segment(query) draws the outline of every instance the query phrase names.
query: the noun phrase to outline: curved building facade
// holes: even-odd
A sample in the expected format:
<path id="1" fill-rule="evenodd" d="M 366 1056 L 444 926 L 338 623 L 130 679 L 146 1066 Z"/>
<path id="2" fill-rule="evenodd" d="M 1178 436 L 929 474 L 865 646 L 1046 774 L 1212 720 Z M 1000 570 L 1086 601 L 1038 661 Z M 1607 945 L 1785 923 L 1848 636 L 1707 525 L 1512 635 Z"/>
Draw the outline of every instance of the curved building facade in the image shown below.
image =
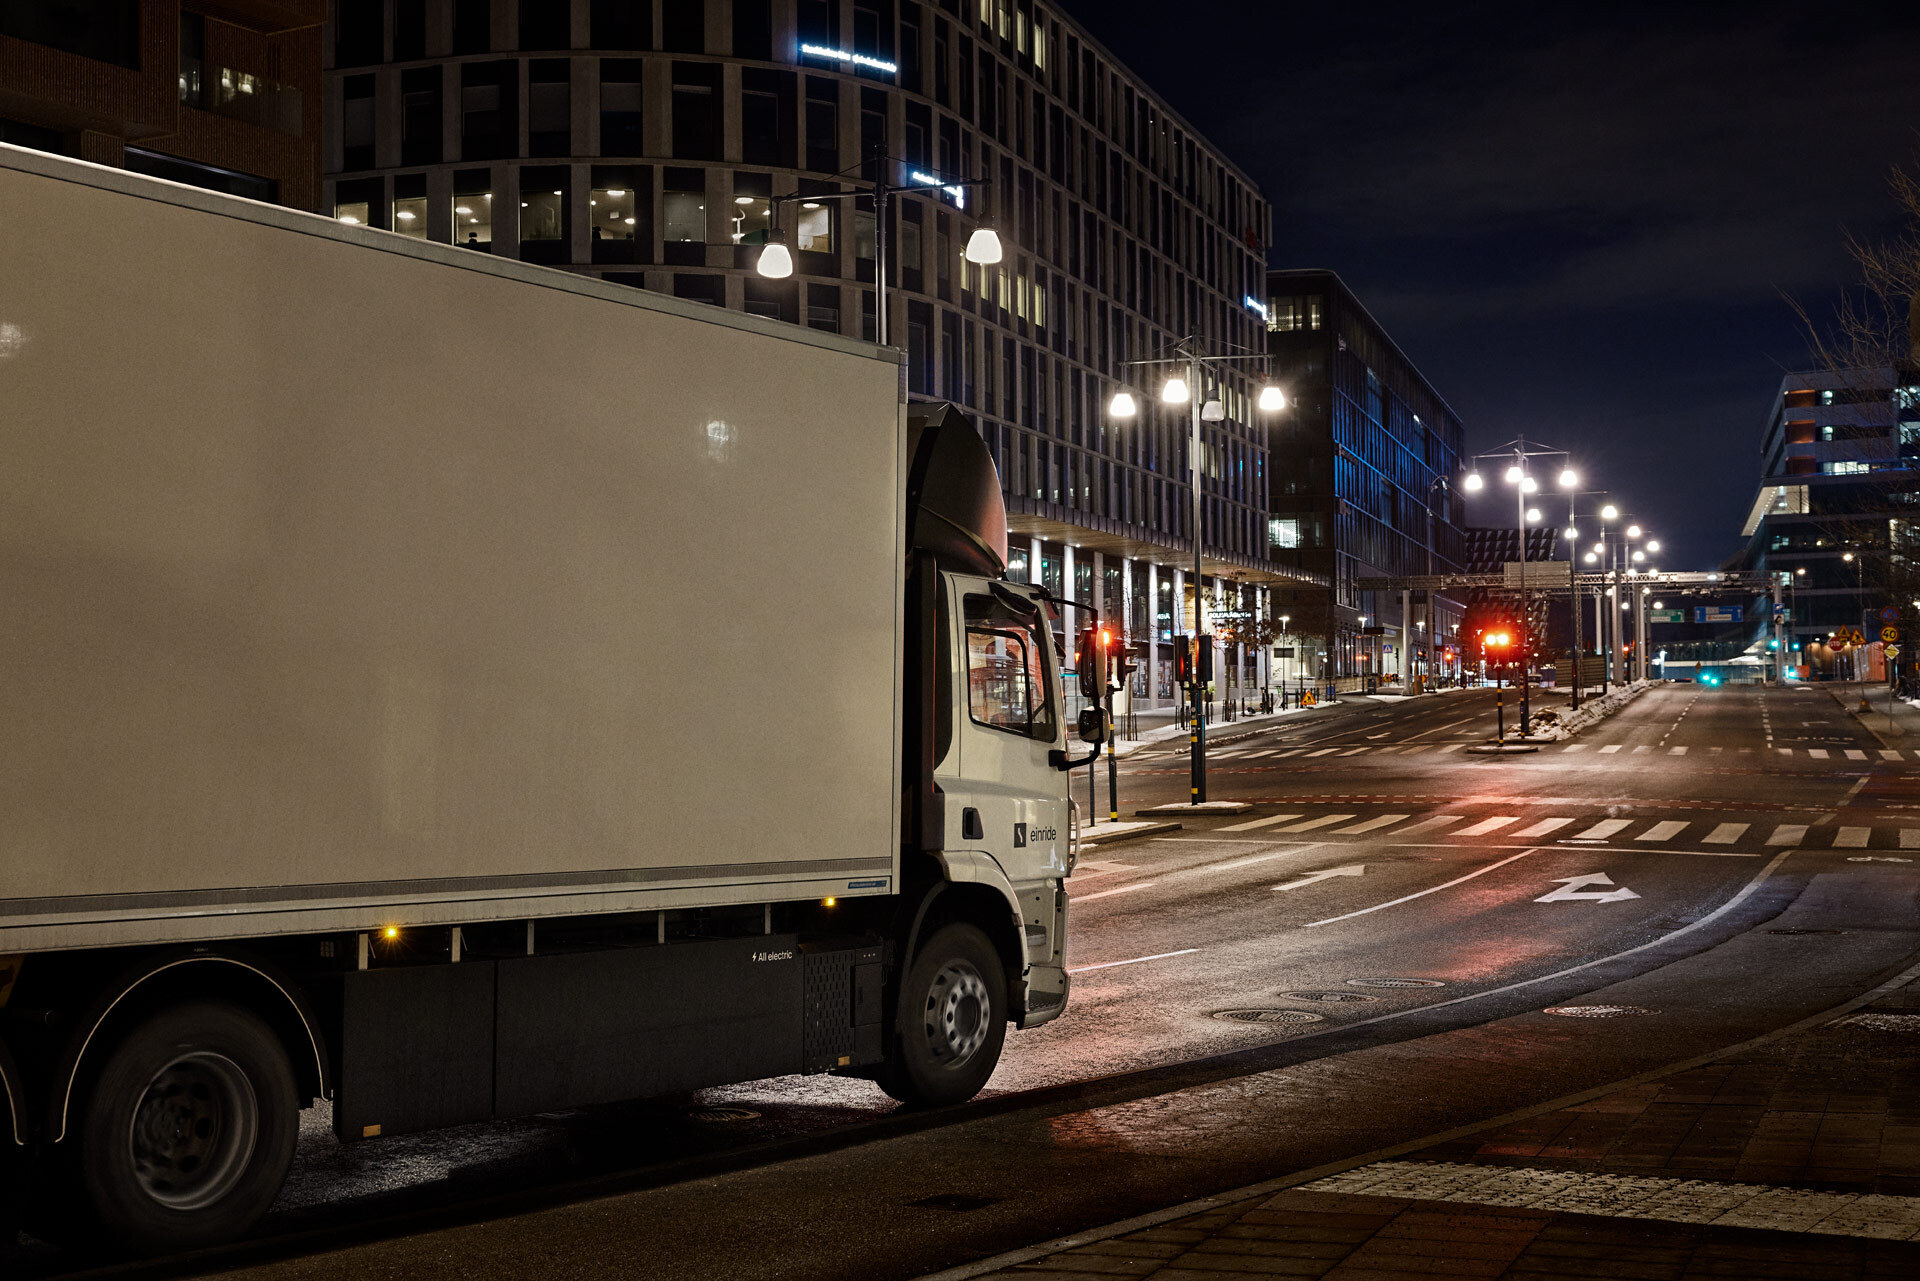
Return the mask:
<path id="1" fill-rule="evenodd" d="M 327 34 L 325 207 L 344 219 L 851 335 L 875 337 L 875 212 L 861 192 L 876 176 L 910 190 L 889 202 L 889 337 L 908 352 L 908 392 L 961 403 L 975 417 L 999 467 L 1019 545 L 1013 569 L 1124 617 L 1130 640 L 1159 646 L 1135 690 L 1153 701 L 1170 694 L 1170 642 L 1191 577 L 1186 410 L 1144 393 L 1141 418 L 1110 422 L 1105 404 L 1119 386 L 1151 394 L 1163 374 L 1132 365 L 1190 334 L 1217 351 L 1264 352 L 1265 251 L 1270 208 L 1253 183 L 1058 8 L 1015 0 L 334 0 Z M 1258 614 L 1271 588 L 1304 575 L 1267 557 L 1268 427 L 1252 409 L 1259 367 L 1245 362 L 1224 375 L 1225 422 L 1206 424 L 1205 595 Z M 776 218 L 795 259 L 791 278 L 763 279 L 754 265 Z M 976 267 L 961 252 L 982 220 L 994 227 L 1006 251 L 1000 264 Z M 942 189 L 940 178 L 985 184 Z"/>

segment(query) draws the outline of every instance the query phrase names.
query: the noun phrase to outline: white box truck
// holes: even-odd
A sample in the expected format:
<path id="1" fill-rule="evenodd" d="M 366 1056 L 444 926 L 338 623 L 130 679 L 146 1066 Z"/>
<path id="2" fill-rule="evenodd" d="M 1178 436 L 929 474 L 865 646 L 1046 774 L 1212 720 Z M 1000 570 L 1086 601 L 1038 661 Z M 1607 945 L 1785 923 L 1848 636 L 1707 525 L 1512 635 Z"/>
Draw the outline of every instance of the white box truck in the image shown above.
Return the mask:
<path id="1" fill-rule="evenodd" d="M 971 1097 L 994 1069 L 1007 1023 L 1030 1028 L 1062 1012 L 1071 818 L 1054 605 L 1040 588 L 1004 581 L 1006 518 L 991 457 L 957 410 L 905 404 L 896 350 L 49 156 L 0 146 L 0 1000 L 0 1147 L 37 1225 L 102 1232 L 138 1251 L 175 1249 L 244 1232 L 277 1195 L 303 1107 L 324 1098 L 345 1141 L 799 1072 L 868 1073 L 898 1099 L 933 1105 Z"/>

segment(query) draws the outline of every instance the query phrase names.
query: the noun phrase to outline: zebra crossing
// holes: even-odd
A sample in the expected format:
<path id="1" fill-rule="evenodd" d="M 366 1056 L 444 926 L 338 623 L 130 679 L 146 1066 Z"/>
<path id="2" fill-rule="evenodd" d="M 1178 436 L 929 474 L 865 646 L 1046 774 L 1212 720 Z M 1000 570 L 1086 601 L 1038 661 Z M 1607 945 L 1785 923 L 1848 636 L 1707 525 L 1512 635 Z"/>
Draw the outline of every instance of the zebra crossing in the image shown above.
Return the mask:
<path id="1" fill-rule="evenodd" d="M 1789 759 L 1851 765 L 1887 762 L 1920 765 L 1920 749 L 1861 748 L 1677 746 L 1570 743 L 1542 745 L 1542 754 L 1577 754 L 1714 758 L 1751 763 Z M 1458 742 L 1393 745 L 1343 744 L 1261 748 L 1231 747 L 1206 753 L 1210 761 L 1342 760 L 1356 757 L 1409 756 L 1458 752 L 1470 744 Z M 1138 754 L 1184 756 L 1188 749 L 1183 742 L 1177 746 Z"/>
<path id="2" fill-rule="evenodd" d="M 1366 836 L 1389 840 L 1416 836 L 1438 839 L 1492 838 L 1500 842 L 1541 841 L 1606 844 L 1637 848 L 1699 846 L 1694 852 L 1732 854 L 1738 846 L 1753 847 L 1745 856 L 1786 847 L 1849 850 L 1878 849 L 1920 851 L 1920 827 L 1821 823 L 1654 819 L 1558 815 L 1535 817 L 1514 814 L 1418 813 L 1407 811 L 1366 814 L 1360 807 L 1328 809 L 1318 814 L 1310 803 L 1289 811 L 1231 823 L 1210 830 L 1216 833 L 1257 833 L 1261 835 Z"/>

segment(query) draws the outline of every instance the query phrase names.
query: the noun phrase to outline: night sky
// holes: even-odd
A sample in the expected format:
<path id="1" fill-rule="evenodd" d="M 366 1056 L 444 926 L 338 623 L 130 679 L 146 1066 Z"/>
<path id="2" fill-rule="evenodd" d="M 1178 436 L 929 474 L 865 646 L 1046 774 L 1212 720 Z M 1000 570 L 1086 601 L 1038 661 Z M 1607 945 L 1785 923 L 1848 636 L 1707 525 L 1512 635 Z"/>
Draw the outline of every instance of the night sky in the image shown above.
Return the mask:
<path id="1" fill-rule="evenodd" d="M 1068 10 L 1258 182 L 1275 209 L 1271 266 L 1335 269 L 1466 423 L 1468 450 L 1490 449 L 1521 435 L 1573 452 L 1591 485 L 1607 488 L 1664 543 L 1662 568 L 1711 568 L 1740 546 L 1739 530 L 1758 480 L 1762 421 L 1782 370 L 1808 366 L 1806 342 L 1781 293 L 1823 310 L 1851 276 L 1842 235 L 1890 233 L 1898 226 L 1885 183 L 1891 165 L 1920 161 L 1920 2 L 1685 5 L 1488 4 L 1451 6 L 1069 0 Z M 1472 515 L 1477 523 L 1511 523 L 1510 490 Z"/>

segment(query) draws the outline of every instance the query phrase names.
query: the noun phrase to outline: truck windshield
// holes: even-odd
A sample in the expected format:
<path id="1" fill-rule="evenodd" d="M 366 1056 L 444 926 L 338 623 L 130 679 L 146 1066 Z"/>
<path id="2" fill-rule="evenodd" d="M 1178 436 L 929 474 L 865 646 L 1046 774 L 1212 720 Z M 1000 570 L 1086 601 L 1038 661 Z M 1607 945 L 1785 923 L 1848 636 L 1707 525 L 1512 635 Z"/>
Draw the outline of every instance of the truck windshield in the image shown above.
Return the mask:
<path id="1" fill-rule="evenodd" d="M 1049 742 L 1055 737 L 1055 719 L 1038 616 L 1021 617 L 992 596 L 968 595 L 965 601 L 970 716 L 977 724 Z"/>

